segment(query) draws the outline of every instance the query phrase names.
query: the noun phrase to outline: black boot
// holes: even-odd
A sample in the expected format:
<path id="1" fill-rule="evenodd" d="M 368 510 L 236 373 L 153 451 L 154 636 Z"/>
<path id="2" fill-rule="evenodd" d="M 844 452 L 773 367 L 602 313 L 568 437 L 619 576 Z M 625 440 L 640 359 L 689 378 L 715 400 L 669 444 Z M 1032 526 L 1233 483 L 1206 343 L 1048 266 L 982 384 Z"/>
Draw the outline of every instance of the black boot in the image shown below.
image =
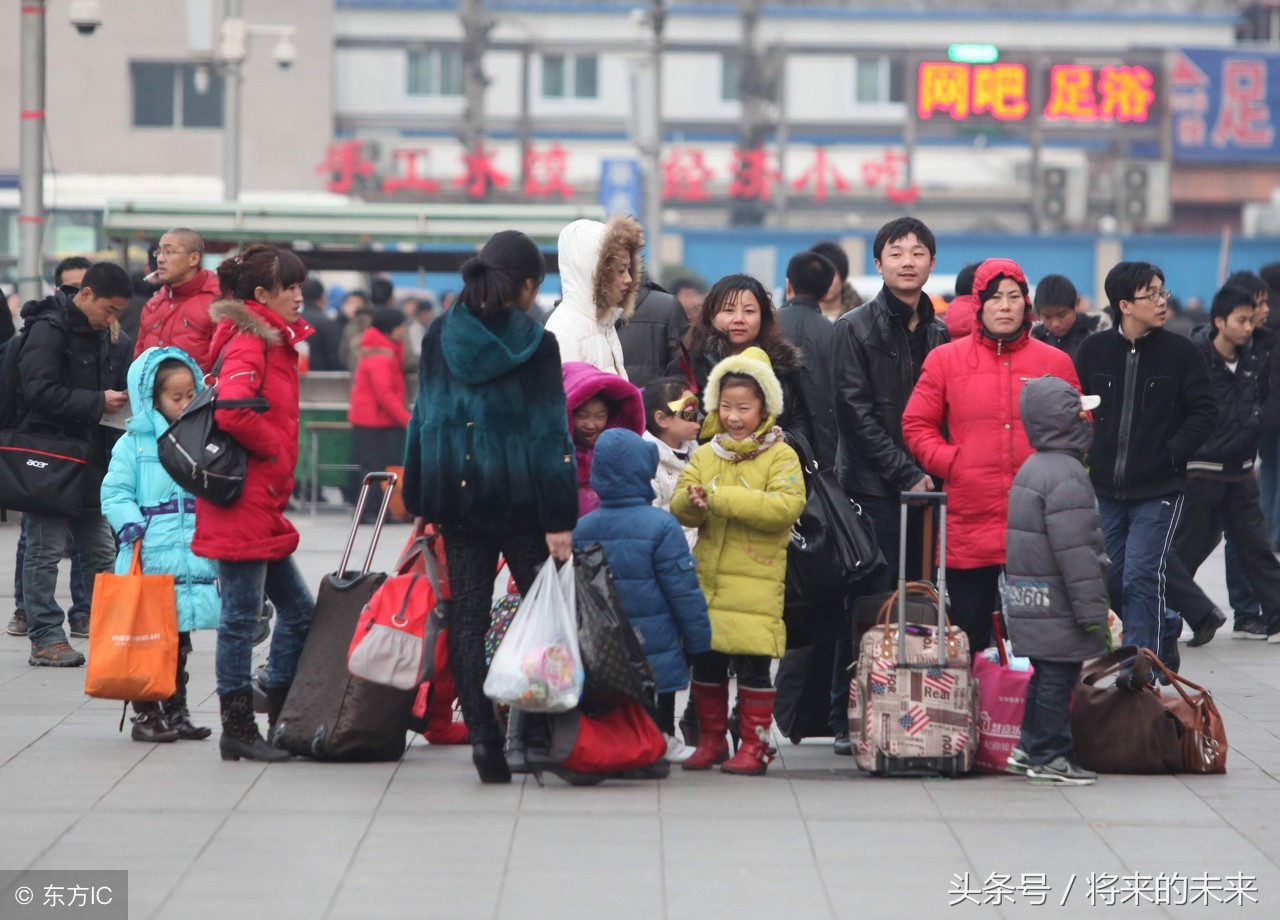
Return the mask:
<path id="1" fill-rule="evenodd" d="M 134 702 L 133 706 L 136 714 L 132 720 L 131 738 L 135 741 L 151 743 L 177 741 L 180 734 L 167 723 L 158 703 L 152 702 Z"/>
<path id="2" fill-rule="evenodd" d="M 473 762 L 483 784 L 499 784 L 510 783 L 512 775 L 507 763 L 502 740 L 496 738 L 491 740 L 475 743 L 473 747 Z"/>
<path id="3" fill-rule="evenodd" d="M 268 726 L 267 739 L 269 743 L 275 744 L 276 727 L 291 686 L 291 683 L 277 687 L 266 687 Z"/>
<path id="4" fill-rule="evenodd" d="M 678 723 L 681 734 L 685 744 L 692 747 L 697 747 L 699 735 L 699 727 L 692 694 L 689 695 L 684 712 Z"/>
<path id="5" fill-rule="evenodd" d="M 176 693 L 162 705 L 166 720 L 171 728 L 175 729 L 182 740 L 204 740 L 212 734 L 212 729 L 206 726 L 200 726 L 193 723 L 188 707 L 186 691 L 189 675 L 186 669 L 187 651 L 180 646 L 177 676 Z"/>
<path id="6" fill-rule="evenodd" d="M 260 761 L 281 761 L 291 759 L 291 755 L 280 749 L 270 746 L 259 734 L 252 707 L 252 690 L 246 688 L 220 697 L 220 703 L 223 732 L 220 738 L 220 752 L 223 760 L 238 760 L 242 758 Z"/>

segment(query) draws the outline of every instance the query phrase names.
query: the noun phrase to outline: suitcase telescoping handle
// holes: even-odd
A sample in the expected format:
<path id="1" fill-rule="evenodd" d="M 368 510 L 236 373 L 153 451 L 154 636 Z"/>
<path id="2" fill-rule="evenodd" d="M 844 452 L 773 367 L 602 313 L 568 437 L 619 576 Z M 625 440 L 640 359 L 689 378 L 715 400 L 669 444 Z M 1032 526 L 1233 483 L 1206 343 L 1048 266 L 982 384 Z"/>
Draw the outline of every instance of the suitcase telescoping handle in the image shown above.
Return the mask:
<path id="1" fill-rule="evenodd" d="M 946 666 L 947 619 L 945 614 L 946 582 L 946 506 L 947 496 L 945 492 L 901 492 L 900 497 L 899 572 L 898 589 L 898 643 L 897 662 L 899 666 L 906 667 L 906 608 L 907 601 L 906 576 L 908 509 L 911 504 L 923 501 L 938 507 L 938 525 L 937 602 L 938 630 L 937 637 L 938 665 Z M 931 528 L 925 527 L 921 578 L 927 581 L 929 574 L 928 560 L 930 556 Z"/>
<path id="2" fill-rule="evenodd" d="M 340 563 L 336 573 L 340 579 L 346 575 L 347 567 L 349 561 L 371 487 L 376 483 L 386 483 L 374 530 L 360 574 L 367 574 L 371 566 L 375 552 L 387 514 L 397 476 L 394 472 L 371 472 L 364 477 L 355 510 L 352 524 Z"/>

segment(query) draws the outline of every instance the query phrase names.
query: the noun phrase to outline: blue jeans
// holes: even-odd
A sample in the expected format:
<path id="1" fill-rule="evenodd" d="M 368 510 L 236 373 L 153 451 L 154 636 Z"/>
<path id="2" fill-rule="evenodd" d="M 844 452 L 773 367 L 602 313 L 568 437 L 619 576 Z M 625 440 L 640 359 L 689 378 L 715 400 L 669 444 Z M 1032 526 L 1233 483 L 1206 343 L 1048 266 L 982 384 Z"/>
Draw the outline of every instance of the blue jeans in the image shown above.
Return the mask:
<path id="1" fill-rule="evenodd" d="M 1165 612 L 1166 558 L 1170 552 L 1183 501 L 1181 492 L 1167 495 L 1145 500 L 1120 500 L 1099 496 L 1099 507 L 1107 549 L 1111 562 L 1107 577 L 1112 607 L 1121 615 L 1126 644 L 1148 648 L 1160 654 Z"/>
<path id="2" fill-rule="evenodd" d="M 96 509 L 73 519 L 33 514 L 24 514 L 24 529 L 26 533 L 26 549 L 22 572 L 23 602 L 28 622 L 28 635 L 33 647 L 44 647 L 68 640 L 63 628 L 64 612 L 55 599 L 59 564 L 66 554 L 68 541 L 72 540 L 88 570 L 82 583 L 87 592 L 86 604 L 91 606 L 94 580 L 98 573 L 113 571 L 117 544 L 107 521 Z"/>
<path id="3" fill-rule="evenodd" d="M 1074 746 L 1071 732 L 1069 710 L 1073 693 L 1082 669 L 1081 662 L 1062 662 L 1031 659 L 1033 673 L 1028 685 L 1020 742 L 1020 746 L 1032 765 L 1045 765 L 1061 755 L 1074 762 Z"/>
<path id="4" fill-rule="evenodd" d="M 73 546 L 70 553 L 71 564 L 70 591 L 73 604 L 67 614 L 69 621 L 74 621 L 90 616 L 90 603 L 85 594 L 84 582 L 81 572 L 80 555 L 77 549 Z M 15 562 L 15 572 L 14 593 L 15 609 L 25 610 L 25 596 L 23 588 L 23 573 L 27 541 L 27 526 L 25 515 L 20 526 Z"/>
<path id="5" fill-rule="evenodd" d="M 1225 546 L 1225 570 L 1230 604 L 1237 618 L 1253 617 L 1257 618 L 1262 616 L 1261 607 L 1239 555 L 1232 542 L 1228 539 Z"/>
<path id="6" fill-rule="evenodd" d="M 217 561 L 222 604 L 215 663 L 217 692 L 223 696 L 249 688 L 251 680 L 252 640 L 261 611 L 264 594 L 276 607 L 276 624 L 271 636 L 266 683 L 267 687 L 282 687 L 292 683 L 299 659 L 315 610 L 315 602 L 292 557 L 274 561 Z"/>

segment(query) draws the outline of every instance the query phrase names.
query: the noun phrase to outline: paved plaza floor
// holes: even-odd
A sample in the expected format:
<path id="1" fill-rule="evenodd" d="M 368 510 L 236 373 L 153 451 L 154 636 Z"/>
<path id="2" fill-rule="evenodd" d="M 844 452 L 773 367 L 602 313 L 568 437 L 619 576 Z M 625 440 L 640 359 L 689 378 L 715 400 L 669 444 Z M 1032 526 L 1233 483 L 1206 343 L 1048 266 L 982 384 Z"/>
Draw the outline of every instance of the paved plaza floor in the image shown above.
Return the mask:
<path id="1" fill-rule="evenodd" d="M 954 781 L 877 779 L 858 773 L 851 759 L 832 756 L 829 742 L 779 743 L 780 755 L 764 779 L 674 770 L 667 780 L 572 788 L 549 776 L 543 789 L 529 777 L 501 787 L 480 786 L 465 748 L 435 748 L 416 737 L 401 762 L 371 765 L 222 763 L 215 734 L 209 741 L 144 746 L 117 732 L 120 705 L 83 696 L 84 671 L 29 668 L 25 640 L 0 635 L 0 869 L 128 869 L 131 918 L 354 918 L 766 918 L 1102 915 L 1140 903 L 1154 916 L 1280 915 L 1280 646 L 1232 640 L 1225 630 L 1207 648 L 1184 650 L 1184 673 L 1214 690 L 1232 745 L 1228 776 L 1106 776 L 1090 789 L 1033 788 L 1015 777 L 972 777 Z M 312 585 L 337 564 L 346 518 L 299 515 L 301 567 Z M 197 633 L 191 689 L 196 721 L 217 726 L 212 633 Z M 375 564 L 387 567 L 407 534 L 404 526 L 387 528 Z M 1204 569 L 1203 585 L 1226 606 L 1220 553 Z M 0 561 L 12 559 L 18 528 L 0 524 Z M 7 560 L 0 585 L 11 583 Z"/>

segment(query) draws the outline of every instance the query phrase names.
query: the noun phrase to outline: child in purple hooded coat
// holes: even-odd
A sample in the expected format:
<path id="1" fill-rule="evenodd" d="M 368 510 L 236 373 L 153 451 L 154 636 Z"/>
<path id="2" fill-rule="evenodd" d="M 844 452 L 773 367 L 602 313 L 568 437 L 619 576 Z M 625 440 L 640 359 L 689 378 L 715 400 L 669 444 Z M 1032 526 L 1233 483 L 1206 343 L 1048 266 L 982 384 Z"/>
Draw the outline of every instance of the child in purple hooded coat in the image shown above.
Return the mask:
<path id="1" fill-rule="evenodd" d="M 579 518 L 599 507 L 599 499 L 590 484 L 595 442 L 602 432 L 611 428 L 623 428 L 639 435 L 645 430 L 645 415 L 641 392 L 626 380 L 584 362 L 567 362 L 562 365 L 562 376 L 566 395 L 569 429 L 574 442 L 579 500 Z"/>

